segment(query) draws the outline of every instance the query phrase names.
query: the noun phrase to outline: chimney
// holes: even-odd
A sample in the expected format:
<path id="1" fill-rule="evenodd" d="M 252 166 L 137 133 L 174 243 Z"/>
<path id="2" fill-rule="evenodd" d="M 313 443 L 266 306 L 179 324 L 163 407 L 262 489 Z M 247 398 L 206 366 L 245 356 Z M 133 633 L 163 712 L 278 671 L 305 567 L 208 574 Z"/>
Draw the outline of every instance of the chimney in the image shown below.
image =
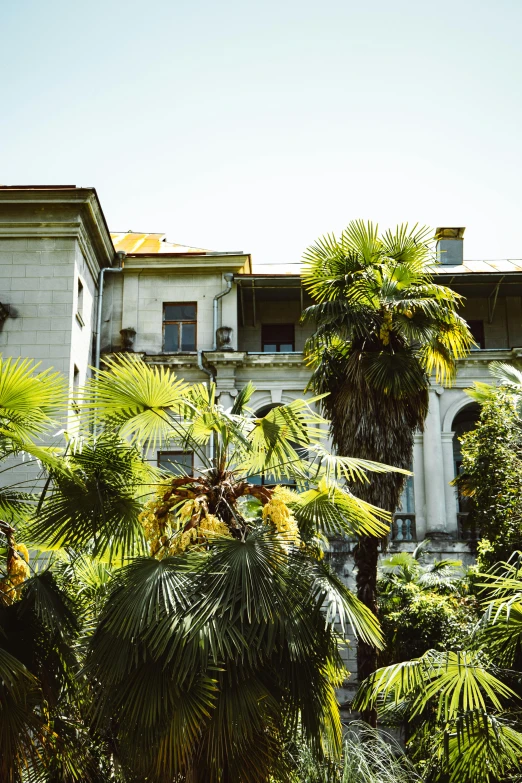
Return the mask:
<path id="1" fill-rule="evenodd" d="M 465 227 L 438 227 L 435 232 L 437 260 L 441 265 L 463 265 L 463 239 Z"/>

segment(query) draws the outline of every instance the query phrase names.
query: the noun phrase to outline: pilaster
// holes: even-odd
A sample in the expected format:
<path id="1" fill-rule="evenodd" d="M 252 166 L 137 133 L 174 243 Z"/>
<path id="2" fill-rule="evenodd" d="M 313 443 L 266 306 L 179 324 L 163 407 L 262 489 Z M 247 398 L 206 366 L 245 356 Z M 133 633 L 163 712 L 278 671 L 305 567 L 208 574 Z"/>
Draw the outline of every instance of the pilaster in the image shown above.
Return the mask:
<path id="1" fill-rule="evenodd" d="M 444 537 L 446 533 L 445 515 L 446 511 L 443 460 L 439 396 L 443 393 L 443 389 L 439 387 L 431 387 L 429 391 L 429 408 L 424 427 L 424 443 L 423 456 L 425 479 L 426 515 L 427 536 L 431 538 Z"/>
<path id="2" fill-rule="evenodd" d="M 455 477 L 453 449 L 454 432 L 441 432 L 443 459 L 446 520 L 446 531 L 449 537 L 457 538 L 458 533 L 457 510 L 457 490 L 451 483 Z"/>
<path id="3" fill-rule="evenodd" d="M 413 458 L 413 470 L 414 474 L 413 478 L 414 488 L 415 517 L 416 535 L 418 541 L 423 541 L 426 537 L 427 526 L 426 523 L 426 505 L 424 464 L 423 453 L 423 445 L 424 437 L 422 433 L 416 433 L 414 437 Z"/>

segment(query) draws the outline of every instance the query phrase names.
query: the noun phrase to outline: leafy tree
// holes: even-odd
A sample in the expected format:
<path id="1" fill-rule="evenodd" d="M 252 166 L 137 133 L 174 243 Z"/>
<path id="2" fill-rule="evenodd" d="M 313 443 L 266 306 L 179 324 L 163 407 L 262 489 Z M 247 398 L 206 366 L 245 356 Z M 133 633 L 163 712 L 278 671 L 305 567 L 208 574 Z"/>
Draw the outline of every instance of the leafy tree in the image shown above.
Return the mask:
<path id="1" fill-rule="evenodd" d="M 364 478 L 367 471 L 381 467 L 360 461 L 331 457 L 319 443 L 324 436 L 324 422 L 302 399 L 274 409 L 259 420 L 246 408 L 254 387 L 246 386 L 229 413 L 216 404 L 213 387 L 180 383 L 169 374 L 141 363 L 122 359 L 98 374 L 87 390 L 84 402 L 108 433 L 130 437 L 148 451 L 160 440 L 196 452 L 205 467 L 201 472 L 160 481 L 157 493 L 140 516 L 150 555 L 136 557 L 118 572 L 90 644 L 86 670 L 96 692 L 94 722 L 100 732 L 112 729 L 118 757 L 128 779 L 170 781 L 179 776 L 205 781 L 266 781 L 270 775 L 284 780 L 288 764 L 284 747 L 299 725 L 306 742 L 317 758 L 340 751 L 341 735 L 334 686 L 344 677 L 335 622 L 350 626 L 370 644 L 381 645 L 378 627 L 370 612 L 343 586 L 323 560 L 320 535 L 332 532 L 382 534 L 386 515 L 351 495 L 342 485 L 346 479 Z M 247 477 L 261 473 L 296 481 L 296 491 L 258 486 Z M 109 548 L 113 528 L 100 518 L 98 537 Z M 213 440 L 213 459 L 207 459 L 205 447 Z"/>
<path id="2" fill-rule="evenodd" d="M 477 620 L 476 598 L 467 594 L 467 587 L 460 567 L 461 561 L 445 560 L 426 562 L 427 540 L 419 545 L 413 553 L 399 552 L 384 560 L 378 581 L 379 597 L 379 613 L 385 641 L 384 649 L 379 653 L 379 660 L 384 665 L 400 662 L 423 654 L 429 650 L 463 649 Z"/>
<path id="3" fill-rule="evenodd" d="M 484 614 L 476 633 L 470 638 L 468 649 L 457 651 L 442 651 L 430 650 L 417 658 L 380 669 L 361 684 L 356 703 L 363 707 L 369 704 L 378 705 L 384 720 L 398 713 L 418 727 L 409 741 L 415 757 L 425 762 L 427 781 L 450 781 L 454 783 L 494 783 L 520 780 L 520 759 L 522 752 L 522 726 L 520 705 L 522 670 L 522 585 L 521 552 L 513 562 L 500 564 L 491 572 L 482 575 Z"/>
<path id="4" fill-rule="evenodd" d="M 506 365 L 494 364 L 492 369 L 501 382 L 500 389 L 484 384 L 476 384 L 471 395 L 481 403 L 480 417 L 476 428 L 462 436 L 462 474 L 455 480 L 460 492 L 467 500 L 468 524 L 477 528 L 483 540 L 479 547 L 479 560 L 483 567 L 491 566 L 500 560 L 507 560 L 514 551 L 522 548 L 522 432 L 519 406 L 522 387 L 517 388 L 512 379 L 519 371 Z"/>
<path id="5" fill-rule="evenodd" d="M 310 386 L 319 394 L 328 394 L 320 401 L 331 423 L 331 435 L 337 452 L 395 465 L 406 471 L 411 466 L 414 432 L 423 427 L 428 408 L 428 391 L 432 371 L 437 383 L 451 383 L 456 371 L 455 359 L 465 355 L 473 341 L 466 323 L 456 312 L 461 299 L 454 291 L 435 282 L 432 273 L 433 256 L 429 229 L 403 226 L 379 235 L 377 225 L 354 220 L 338 237 L 324 236 L 304 253 L 303 284 L 316 303 L 305 311 L 304 318 L 316 324 L 316 331 L 306 346 L 306 356 L 313 370 Z M 377 611 L 376 579 L 379 541 L 362 535 L 355 551 L 358 596 L 373 613 Z M 359 497 L 392 513 L 397 509 L 404 480 L 404 472 L 378 476 L 378 480 L 358 486 L 355 490 Z M 375 648 L 363 641 L 358 644 L 358 675 L 362 680 L 375 670 L 377 661 Z"/>
<path id="6" fill-rule="evenodd" d="M 65 407 L 64 387 L 59 375 L 49 371 L 37 373 L 35 365 L 26 360 L 4 360 L 0 359 L 0 462 L 3 478 L 0 494 L 0 779 L 9 783 L 22 781 L 77 781 L 81 775 L 86 781 L 97 780 L 85 727 L 79 719 L 80 688 L 77 678 L 79 662 L 75 651 L 79 630 L 75 604 L 50 569 L 38 570 L 38 564 L 31 561 L 27 547 L 18 536 L 17 529 L 23 529 L 27 518 L 34 514 L 33 496 L 6 478 L 24 460 L 30 463 L 35 461 L 59 471 L 57 450 L 40 445 L 39 441 Z"/>

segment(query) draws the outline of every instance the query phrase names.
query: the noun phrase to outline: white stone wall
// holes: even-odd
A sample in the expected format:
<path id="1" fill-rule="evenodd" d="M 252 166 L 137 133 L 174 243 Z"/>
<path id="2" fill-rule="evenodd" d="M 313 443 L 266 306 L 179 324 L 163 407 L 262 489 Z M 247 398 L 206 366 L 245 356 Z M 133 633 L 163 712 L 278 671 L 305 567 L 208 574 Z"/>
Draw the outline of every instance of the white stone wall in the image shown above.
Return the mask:
<path id="1" fill-rule="evenodd" d="M 98 280 L 95 280 L 79 246 L 77 244 L 74 262 L 72 286 L 72 317 L 71 344 L 69 363 L 67 370 L 70 388 L 72 389 L 74 365 L 79 369 L 79 381 L 82 386 L 91 375 L 91 367 L 93 363 L 93 341 L 96 325 L 96 313 Z M 83 285 L 83 301 L 80 314 L 78 300 L 78 280 Z"/>
<path id="2" fill-rule="evenodd" d="M 120 329 L 133 328 L 136 332 L 134 351 L 160 355 L 163 349 L 162 341 L 163 303 L 197 302 L 197 349 L 211 351 L 214 339 L 213 328 L 213 298 L 226 289 L 226 282 L 220 270 L 205 274 L 191 274 L 175 273 L 171 270 L 144 270 L 136 271 L 125 268 L 122 275 L 108 276 L 107 299 L 104 305 L 104 328 L 102 332 L 102 343 L 108 350 L 117 350 L 121 345 Z M 235 284 L 231 292 L 218 301 L 218 326 L 225 325 L 233 328 L 232 345 L 237 346 L 237 292 Z"/>
<path id="3" fill-rule="evenodd" d="M 0 237 L 0 300 L 11 307 L 12 317 L 7 318 L 0 333 L 0 351 L 7 356 L 22 356 L 42 361 L 42 368 L 52 367 L 68 374 L 71 345 L 74 268 L 76 253 L 75 239 L 5 239 Z"/>

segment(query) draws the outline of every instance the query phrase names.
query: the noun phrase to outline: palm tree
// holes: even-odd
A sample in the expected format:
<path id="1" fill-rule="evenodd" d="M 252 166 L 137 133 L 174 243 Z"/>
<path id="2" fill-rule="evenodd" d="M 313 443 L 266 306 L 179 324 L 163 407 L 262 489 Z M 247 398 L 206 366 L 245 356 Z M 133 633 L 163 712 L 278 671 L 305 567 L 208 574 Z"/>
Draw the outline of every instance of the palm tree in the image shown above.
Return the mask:
<path id="1" fill-rule="evenodd" d="M 419 726 L 409 742 L 420 756 L 428 759 L 429 780 L 448 779 L 457 783 L 495 783 L 499 780 L 519 780 L 522 739 L 520 713 L 520 676 L 522 668 L 522 553 L 516 552 L 510 562 L 498 564 L 491 572 L 480 575 L 485 596 L 483 603 L 484 613 L 468 649 L 460 652 L 430 650 L 419 658 L 379 669 L 361 684 L 355 702 L 358 707 L 378 706 L 384 720 L 398 713 Z"/>
<path id="2" fill-rule="evenodd" d="M 108 751 L 114 773 L 126 781 L 237 783 L 286 780 L 291 764 L 286 747 L 298 731 L 317 762 L 340 754 L 342 741 L 335 687 L 347 676 L 339 653 L 349 627 L 370 646 L 382 644 L 377 619 L 343 584 L 323 559 L 325 536 L 334 534 L 382 536 L 387 529 L 390 515 L 351 494 L 347 486 L 390 469 L 371 461 L 331 456 L 322 444 L 328 425 L 303 399 L 281 406 L 258 419 L 247 406 L 254 389 L 250 384 L 239 394 L 232 409 L 226 412 L 216 403 L 214 386 L 187 385 L 165 369 L 153 368 L 135 358 L 121 357 L 99 372 L 85 390 L 80 408 L 96 422 L 98 435 L 71 443 L 62 471 L 51 471 L 51 485 L 32 531 L 42 545 L 89 551 L 112 572 L 101 593 L 93 579 L 101 610 L 93 617 L 84 670 L 93 695 L 92 731 Z M 150 453 L 161 443 L 196 452 L 201 469 L 173 477 L 139 462 L 139 452 Z M 277 486 L 259 486 L 254 477 L 262 473 L 273 476 Z M 83 569 L 86 590 L 91 590 L 90 569 Z"/>
<path id="3" fill-rule="evenodd" d="M 87 773 L 88 764 L 85 749 L 86 733 L 78 722 L 79 691 L 77 682 L 78 662 L 74 651 L 79 629 L 74 604 L 49 568 L 40 570 L 29 560 L 27 519 L 34 515 L 36 497 L 25 489 L 27 483 L 20 481 L 17 467 L 37 462 L 54 470 L 59 471 L 58 449 L 42 446 L 38 440 L 47 434 L 57 415 L 64 412 L 66 401 L 63 382 L 59 375 L 50 371 L 37 372 L 37 366 L 28 360 L 4 360 L 0 359 L 0 469 L 2 473 L 0 492 L 0 779 L 9 783 L 19 783 L 23 780 L 50 781 L 96 780 Z"/>
<path id="4" fill-rule="evenodd" d="M 405 586 L 413 584 L 421 590 L 426 591 L 456 592 L 458 588 L 458 583 L 462 578 L 462 561 L 446 559 L 426 562 L 426 549 L 430 543 L 429 539 L 426 539 L 418 545 L 412 553 L 404 551 L 395 553 L 384 560 L 378 572 L 380 580 L 379 592 L 389 597 L 402 594 Z"/>
<path id="5" fill-rule="evenodd" d="M 315 334 L 306 343 L 305 354 L 313 372 L 310 385 L 317 394 L 328 394 L 321 401 L 323 410 L 331 422 L 331 435 L 336 452 L 395 465 L 405 470 L 411 467 L 414 432 L 422 430 L 428 407 L 428 393 L 432 371 L 437 383 L 450 384 L 456 372 L 456 359 L 465 356 L 473 341 L 466 322 L 455 312 L 462 298 L 450 289 L 434 282 L 432 271 L 433 258 L 428 229 L 402 225 L 379 236 L 377 225 L 354 220 L 338 238 L 330 235 L 321 238 L 304 253 L 303 285 L 317 303 L 306 309 L 303 318 L 316 324 Z M 379 541 L 363 535 L 359 540 L 355 552 L 358 597 L 376 614 L 376 584 Z M 359 497 L 392 513 L 397 509 L 405 477 L 404 472 L 382 474 L 377 480 L 359 485 L 353 489 Z M 357 661 L 359 678 L 364 680 L 377 666 L 376 648 L 359 641 Z"/>

